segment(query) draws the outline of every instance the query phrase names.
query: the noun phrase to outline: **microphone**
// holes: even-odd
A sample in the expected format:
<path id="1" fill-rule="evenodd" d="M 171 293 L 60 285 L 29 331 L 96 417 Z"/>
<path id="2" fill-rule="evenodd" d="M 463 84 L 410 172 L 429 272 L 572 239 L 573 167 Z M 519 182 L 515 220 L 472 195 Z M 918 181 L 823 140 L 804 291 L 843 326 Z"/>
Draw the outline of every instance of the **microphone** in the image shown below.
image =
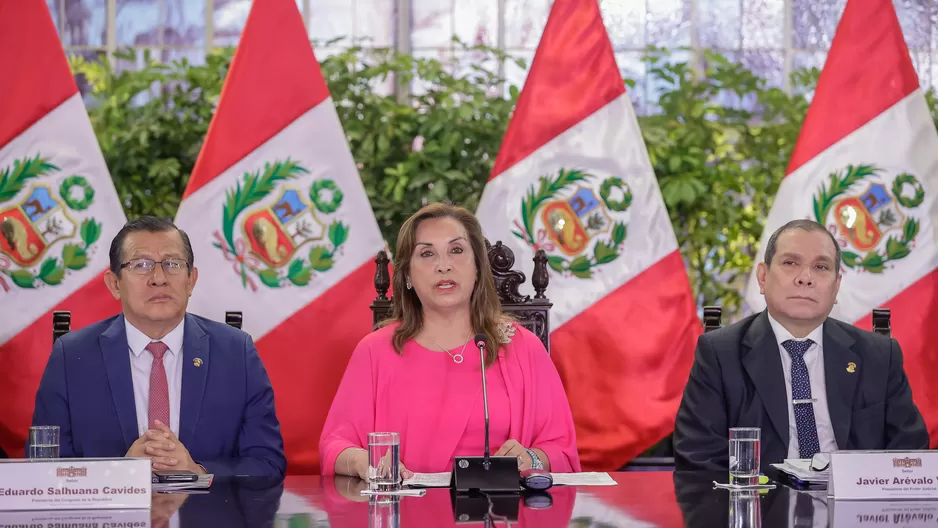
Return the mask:
<path id="1" fill-rule="evenodd" d="M 492 456 L 490 452 L 490 421 L 485 364 L 487 341 L 487 334 L 479 333 L 474 336 L 474 342 L 479 351 L 481 362 L 481 372 L 485 438 L 483 456 L 458 456 L 454 458 L 451 486 L 456 493 L 508 493 L 514 495 L 514 505 L 517 507 L 521 481 L 517 458 L 513 456 Z"/>
<path id="2" fill-rule="evenodd" d="M 474 338 L 475 343 L 479 350 L 480 354 L 482 369 L 481 367 L 484 412 L 484 430 L 485 434 L 484 443 L 484 449 L 483 468 L 487 471 L 491 468 L 490 455 L 489 412 L 488 404 L 485 362 L 486 336 L 484 333 L 478 333 Z"/>

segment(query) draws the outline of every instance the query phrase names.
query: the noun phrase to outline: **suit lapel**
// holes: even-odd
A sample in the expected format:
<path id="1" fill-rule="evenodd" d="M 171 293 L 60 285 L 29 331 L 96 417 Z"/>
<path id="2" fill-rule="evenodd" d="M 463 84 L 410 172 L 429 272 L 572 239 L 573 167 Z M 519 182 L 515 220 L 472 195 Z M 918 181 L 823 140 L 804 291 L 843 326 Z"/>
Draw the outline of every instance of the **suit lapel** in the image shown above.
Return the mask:
<path id="1" fill-rule="evenodd" d="M 99 342 L 104 358 L 104 362 L 109 385 L 124 441 L 128 449 L 138 437 L 136 410 L 130 361 L 129 345 L 127 339 L 124 316 L 120 315 L 99 337 Z"/>
<path id="2" fill-rule="evenodd" d="M 861 358 L 850 348 L 856 341 L 840 327 L 836 321 L 829 319 L 824 323 L 823 338 L 823 347 L 825 379 L 828 408 L 833 430 L 839 449 L 848 449 L 848 438 L 851 422 L 852 408 L 859 376 L 862 371 Z M 853 363 L 852 373 L 847 367 Z"/>
<path id="3" fill-rule="evenodd" d="M 782 366 L 777 342 L 768 320 L 766 311 L 756 317 L 743 338 L 742 363 L 762 401 L 766 412 L 787 453 L 789 439 L 788 410 L 787 406 L 788 396 L 782 371 Z"/>
<path id="4" fill-rule="evenodd" d="M 199 418 L 208 372 L 211 366 L 208 334 L 204 330 L 196 318 L 186 313 L 182 355 L 183 366 L 181 399 L 180 406 L 180 430 L 179 440 L 186 446 L 195 436 L 195 428 Z"/>

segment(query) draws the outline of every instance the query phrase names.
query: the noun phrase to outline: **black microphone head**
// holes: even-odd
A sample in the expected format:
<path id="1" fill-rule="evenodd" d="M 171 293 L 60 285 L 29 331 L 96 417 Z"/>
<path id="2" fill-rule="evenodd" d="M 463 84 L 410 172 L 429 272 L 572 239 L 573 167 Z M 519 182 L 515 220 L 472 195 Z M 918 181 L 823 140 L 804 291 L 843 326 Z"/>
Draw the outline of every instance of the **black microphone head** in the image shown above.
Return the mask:
<path id="1" fill-rule="evenodd" d="M 486 344 L 487 335 L 483 333 L 477 333 L 474 338 L 474 343 L 475 341 L 477 347 L 484 347 Z"/>

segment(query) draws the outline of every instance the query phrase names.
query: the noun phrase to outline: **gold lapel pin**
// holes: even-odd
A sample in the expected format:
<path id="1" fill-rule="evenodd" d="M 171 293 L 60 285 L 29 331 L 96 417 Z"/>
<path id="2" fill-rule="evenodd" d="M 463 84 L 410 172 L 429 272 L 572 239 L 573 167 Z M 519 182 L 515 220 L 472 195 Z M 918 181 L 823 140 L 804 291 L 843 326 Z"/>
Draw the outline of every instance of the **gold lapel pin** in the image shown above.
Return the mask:
<path id="1" fill-rule="evenodd" d="M 850 362 L 847 364 L 846 371 L 849 373 L 855 373 L 856 371 L 857 366 L 854 362 Z"/>
<path id="2" fill-rule="evenodd" d="M 202 359 L 200 358 L 197 358 L 193 359 L 193 364 L 196 368 L 200 367 L 203 363 Z"/>

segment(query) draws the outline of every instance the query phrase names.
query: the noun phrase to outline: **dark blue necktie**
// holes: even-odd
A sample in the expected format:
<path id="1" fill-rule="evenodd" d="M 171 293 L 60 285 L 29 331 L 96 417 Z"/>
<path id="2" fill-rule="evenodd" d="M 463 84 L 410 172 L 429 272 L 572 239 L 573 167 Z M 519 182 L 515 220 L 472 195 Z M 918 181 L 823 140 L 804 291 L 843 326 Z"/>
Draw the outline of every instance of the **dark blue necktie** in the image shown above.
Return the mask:
<path id="1" fill-rule="evenodd" d="M 799 400 L 812 400 L 812 395 L 808 370 L 804 359 L 804 355 L 814 342 L 809 339 L 803 341 L 787 340 L 781 344 L 792 357 L 791 373 L 792 399 L 798 403 L 793 403 L 799 444 L 799 458 L 804 459 L 810 459 L 820 451 L 819 440 L 813 407 L 813 403 L 809 401 L 797 402 Z"/>

